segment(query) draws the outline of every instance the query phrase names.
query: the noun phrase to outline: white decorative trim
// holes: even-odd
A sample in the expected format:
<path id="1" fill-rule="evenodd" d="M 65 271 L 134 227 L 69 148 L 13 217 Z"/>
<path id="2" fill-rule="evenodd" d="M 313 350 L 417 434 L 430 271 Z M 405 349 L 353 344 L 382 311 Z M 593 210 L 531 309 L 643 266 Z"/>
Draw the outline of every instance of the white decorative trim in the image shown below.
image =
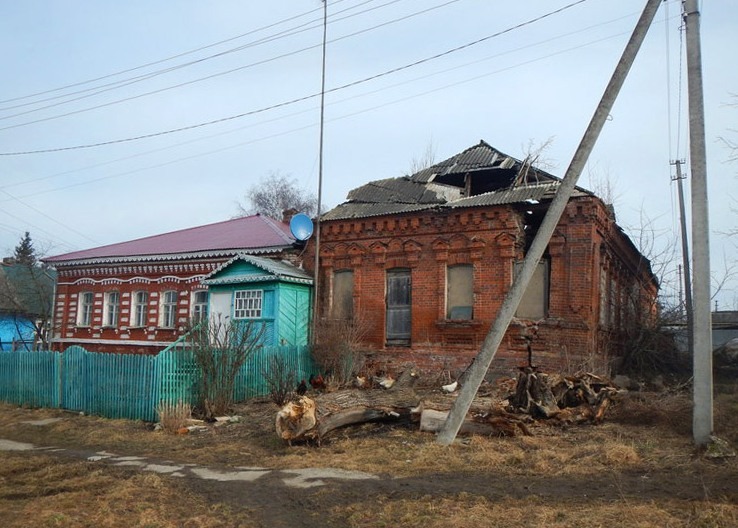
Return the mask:
<path id="1" fill-rule="evenodd" d="M 167 347 L 175 341 L 153 341 L 131 340 L 122 341 L 111 339 L 95 339 L 73 338 L 59 338 L 57 339 L 53 339 L 52 343 L 77 343 L 94 344 L 117 345 L 119 344 L 126 345 L 153 346 L 151 345 Z"/>
<path id="2" fill-rule="evenodd" d="M 54 267 L 79 266 L 86 266 L 100 264 L 104 264 L 136 262 L 172 261 L 194 259 L 231 257 L 240 253 L 252 254 L 273 253 L 278 253 L 292 248 L 292 244 L 287 244 L 282 246 L 277 246 L 257 248 L 243 248 L 239 250 L 219 250 L 172 254 L 141 255 L 121 256 L 97 257 L 73 260 L 55 260 L 51 258 L 45 261 Z"/>
<path id="3" fill-rule="evenodd" d="M 150 278 L 139 276 L 130 279 L 110 278 L 97 280 L 87 277 L 78 279 L 71 282 L 59 282 L 58 285 L 71 285 L 88 284 L 92 285 L 96 284 L 107 285 L 112 284 L 139 283 L 152 284 L 150 283 L 172 282 L 187 283 L 198 282 L 206 275 L 199 275 L 188 277 L 181 277 L 169 275 L 158 278 Z"/>

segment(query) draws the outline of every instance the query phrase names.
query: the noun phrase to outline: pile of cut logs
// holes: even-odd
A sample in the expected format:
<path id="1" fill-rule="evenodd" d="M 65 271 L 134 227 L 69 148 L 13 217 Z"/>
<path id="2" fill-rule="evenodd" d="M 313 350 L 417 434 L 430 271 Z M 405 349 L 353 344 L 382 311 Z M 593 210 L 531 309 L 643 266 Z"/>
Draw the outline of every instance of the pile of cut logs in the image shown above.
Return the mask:
<path id="1" fill-rule="evenodd" d="M 438 432 L 445 421 L 454 399 L 447 397 L 440 401 L 436 398 L 422 399 L 413 388 L 418 373 L 409 367 L 389 389 L 347 389 L 301 396 L 283 406 L 276 416 L 276 430 L 278 437 L 289 443 L 300 441 L 314 441 L 318 443 L 331 431 L 349 425 L 376 421 L 419 422 L 421 431 Z M 572 376 L 550 375 L 540 372 L 533 366 L 520 369 L 514 392 L 490 404 L 473 405 L 458 434 L 477 434 L 491 436 L 531 435 L 529 424 L 542 419 L 554 419 L 564 423 L 601 423 L 609 405 L 619 390 L 608 380 L 590 373 L 579 373 Z"/>

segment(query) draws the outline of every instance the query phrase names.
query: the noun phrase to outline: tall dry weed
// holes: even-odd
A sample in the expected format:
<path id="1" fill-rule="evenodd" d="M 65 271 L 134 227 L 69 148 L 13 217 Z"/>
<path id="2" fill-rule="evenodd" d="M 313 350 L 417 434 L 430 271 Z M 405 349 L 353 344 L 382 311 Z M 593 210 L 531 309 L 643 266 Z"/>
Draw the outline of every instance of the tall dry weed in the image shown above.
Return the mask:
<path id="1" fill-rule="evenodd" d="M 174 434 L 186 425 L 192 414 L 192 407 L 188 404 L 178 399 L 177 403 L 161 401 L 156 409 L 159 417 L 159 422 L 164 432 Z"/>

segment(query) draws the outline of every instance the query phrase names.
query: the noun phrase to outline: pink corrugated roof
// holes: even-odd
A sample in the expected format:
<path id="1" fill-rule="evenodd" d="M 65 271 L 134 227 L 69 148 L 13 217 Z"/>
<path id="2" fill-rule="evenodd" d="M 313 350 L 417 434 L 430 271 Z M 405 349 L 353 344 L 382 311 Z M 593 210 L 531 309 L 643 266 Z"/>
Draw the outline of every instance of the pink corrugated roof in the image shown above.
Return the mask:
<path id="1" fill-rule="evenodd" d="M 254 215 L 143 238 L 55 256 L 44 259 L 45 262 L 54 263 L 86 259 L 176 254 L 215 251 L 241 250 L 245 251 L 272 247 L 276 249 L 292 244 L 295 240 L 290 233 L 289 226 L 265 216 Z"/>

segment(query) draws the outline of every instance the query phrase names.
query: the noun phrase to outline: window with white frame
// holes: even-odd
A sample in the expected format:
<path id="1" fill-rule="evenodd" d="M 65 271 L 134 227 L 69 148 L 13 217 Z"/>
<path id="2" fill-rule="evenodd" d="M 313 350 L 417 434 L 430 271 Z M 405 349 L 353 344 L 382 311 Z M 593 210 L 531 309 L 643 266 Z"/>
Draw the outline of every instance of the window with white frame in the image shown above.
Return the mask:
<path id="1" fill-rule="evenodd" d="M 117 327 L 119 316 L 120 294 L 116 291 L 109 292 L 106 292 L 104 296 L 104 300 L 103 319 L 105 327 Z"/>
<path id="2" fill-rule="evenodd" d="M 136 291 L 133 296 L 133 305 L 132 309 L 133 315 L 132 322 L 133 322 L 132 326 L 137 327 L 144 327 L 147 325 L 148 303 L 149 299 L 148 292 L 144 291 Z"/>
<path id="3" fill-rule="evenodd" d="M 249 319 L 260 318 L 262 314 L 262 310 L 263 290 L 240 290 L 234 292 L 234 319 Z"/>
<path id="4" fill-rule="evenodd" d="M 208 301 L 208 292 L 204 290 L 193 292 L 192 297 L 192 317 L 194 321 L 199 321 L 204 319 L 207 317 Z"/>
<path id="5" fill-rule="evenodd" d="M 177 302 L 178 295 L 176 291 L 164 291 L 161 298 L 160 322 L 160 326 L 164 328 L 174 328 L 176 320 Z"/>
<path id="6" fill-rule="evenodd" d="M 93 304 L 94 296 L 92 292 L 83 292 L 79 294 L 78 306 L 77 321 L 77 326 L 91 326 Z"/>

